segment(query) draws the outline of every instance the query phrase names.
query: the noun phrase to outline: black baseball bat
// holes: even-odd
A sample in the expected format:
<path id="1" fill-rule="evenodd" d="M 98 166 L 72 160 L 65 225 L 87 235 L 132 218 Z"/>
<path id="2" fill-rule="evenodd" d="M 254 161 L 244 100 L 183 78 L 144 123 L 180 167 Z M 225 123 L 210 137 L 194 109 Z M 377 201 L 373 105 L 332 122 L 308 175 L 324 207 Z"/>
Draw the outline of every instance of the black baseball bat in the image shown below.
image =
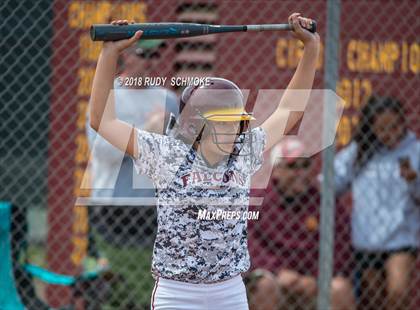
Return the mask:
<path id="1" fill-rule="evenodd" d="M 139 30 L 143 31 L 141 39 L 157 39 L 180 38 L 197 36 L 220 33 L 232 32 L 265 31 L 293 30 L 292 26 L 288 24 L 269 24 L 247 25 L 217 25 L 190 23 L 138 23 L 134 24 L 123 25 L 101 24 L 95 24 L 90 27 L 90 36 L 93 41 L 115 41 L 130 38 Z M 310 29 L 306 29 L 313 33 L 316 32 L 316 22 L 313 21 Z"/>

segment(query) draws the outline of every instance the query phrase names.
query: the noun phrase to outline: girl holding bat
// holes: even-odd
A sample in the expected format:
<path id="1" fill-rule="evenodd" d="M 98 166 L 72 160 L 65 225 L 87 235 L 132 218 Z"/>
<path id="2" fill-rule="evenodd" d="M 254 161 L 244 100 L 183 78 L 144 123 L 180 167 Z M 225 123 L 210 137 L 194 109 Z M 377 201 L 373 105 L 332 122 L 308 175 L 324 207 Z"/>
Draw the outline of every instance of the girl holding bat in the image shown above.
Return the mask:
<path id="1" fill-rule="evenodd" d="M 112 89 L 118 54 L 141 38 L 142 32 L 138 30 L 132 38 L 115 42 L 105 42 L 98 61 L 90 101 L 90 126 L 116 147 L 132 156 L 138 173 L 147 174 L 155 183 L 157 190 L 158 230 L 153 253 L 152 272 L 156 282 L 151 301 L 152 309 L 248 309 L 245 287 L 240 275 L 250 267 L 247 243 L 246 218 L 235 216 L 247 212 L 249 201 L 250 178 L 262 165 L 262 153 L 280 140 L 284 133 L 279 131 L 287 121 L 286 133 L 298 122 L 299 116 L 288 117 L 283 111 L 299 100 L 308 100 L 309 94 L 297 97 L 295 90 L 308 90 L 312 88 L 319 51 L 319 35 L 306 30 L 311 28 L 312 20 L 295 13 L 289 17 L 289 22 L 293 27 L 295 36 L 304 43 L 304 52 L 297 68 L 277 109 L 261 126 L 251 129 L 249 122 L 254 118 L 245 111 L 243 93 L 233 82 L 220 78 L 209 78 L 209 83 L 202 86 L 188 86 L 182 93 L 180 103 L 180 114 L 174 136 L 165 136 L 140 130 L 116 118 Z M 129 24 L 125 19 L 111 22 L 118 25 Z M 219 210 L 231 216 L 218 218 Z M 210 214 L 213 220 L 200 219 Z"/>

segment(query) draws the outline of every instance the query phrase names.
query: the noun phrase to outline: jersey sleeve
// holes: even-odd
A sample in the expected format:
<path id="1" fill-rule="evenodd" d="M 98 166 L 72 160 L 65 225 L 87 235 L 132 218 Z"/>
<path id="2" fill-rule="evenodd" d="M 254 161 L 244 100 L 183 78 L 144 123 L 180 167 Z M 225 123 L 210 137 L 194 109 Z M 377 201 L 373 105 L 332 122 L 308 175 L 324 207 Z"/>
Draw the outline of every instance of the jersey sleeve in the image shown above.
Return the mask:
<path id="1" fill-rule="evenodd" d="M 261 127 L 256 127 L 251 130 L 251 133 L 252 141 L 250 145 L 249 143 L 251 160 L 250 165 L 250 173 L 253 174 L 258 171 L 261 167 L 263 163 L 263 155 L 266 143 L 266 134 L 263 128 Z"/>
<path id="2" fill-rule="evenodd" d="M 167 149 L 169 144 L 169 137 L 162 135 L 145 131 L 144 130 L 136 129 L 136 137 L 138 145 L 138 152 L 137 156 L 133 158 L 134 166 L 135 169 L 138 174 L 146 175 L 155 180 L 157 175 L 159 174 L 158 169 L 160 166 L 161 159 L 163 154 L 167 153 Z"/>

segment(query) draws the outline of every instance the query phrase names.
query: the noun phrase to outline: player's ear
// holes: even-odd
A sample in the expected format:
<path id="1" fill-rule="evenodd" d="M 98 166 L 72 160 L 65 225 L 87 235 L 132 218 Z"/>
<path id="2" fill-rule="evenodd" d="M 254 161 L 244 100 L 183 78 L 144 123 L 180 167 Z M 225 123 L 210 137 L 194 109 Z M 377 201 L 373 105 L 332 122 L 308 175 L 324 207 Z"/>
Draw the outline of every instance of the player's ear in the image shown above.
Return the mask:
<path id="1" fill-rule="evenodd" d="M 200 86 L 188 85 L 183 91 L 180 97 L 179 108 L 179 114 L 181 114 L 187 102 L 192 95 L 192 93 Z"/>

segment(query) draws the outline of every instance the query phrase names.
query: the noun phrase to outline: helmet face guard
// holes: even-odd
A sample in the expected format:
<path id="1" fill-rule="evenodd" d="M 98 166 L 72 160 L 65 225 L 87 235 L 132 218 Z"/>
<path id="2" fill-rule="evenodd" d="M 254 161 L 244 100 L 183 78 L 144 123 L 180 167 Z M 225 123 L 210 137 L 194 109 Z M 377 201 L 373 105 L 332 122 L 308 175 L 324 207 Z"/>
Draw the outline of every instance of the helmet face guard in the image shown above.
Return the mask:
<path id="1" fill-rule="evenodd" d="M 242 109 L 226 109 L 226 110 L 206 112 L 206 113 L 200 115 L 204 121 L 204 125 L 209 132 L 213 142 L 221 152 L 228 154 L 234 153 L 239 156 L 247 156 L 251 154 L 252 150 L 252 137 L 249 124 L 251 120 L 255 119 L 251 114 Z M 239 127 L 237 132 L 222 132 L 216 129 L 213 122 L 239 122 Z M 226 142 L 220 141 L 222 136 L 234 136 L 233 142 Z M 249 143 L 250 145 L 248 152 L 241 151 L 245 143 Z M 227 151 L 221 147 L 223 145 L 231 145 L 233 149 Z"/>

